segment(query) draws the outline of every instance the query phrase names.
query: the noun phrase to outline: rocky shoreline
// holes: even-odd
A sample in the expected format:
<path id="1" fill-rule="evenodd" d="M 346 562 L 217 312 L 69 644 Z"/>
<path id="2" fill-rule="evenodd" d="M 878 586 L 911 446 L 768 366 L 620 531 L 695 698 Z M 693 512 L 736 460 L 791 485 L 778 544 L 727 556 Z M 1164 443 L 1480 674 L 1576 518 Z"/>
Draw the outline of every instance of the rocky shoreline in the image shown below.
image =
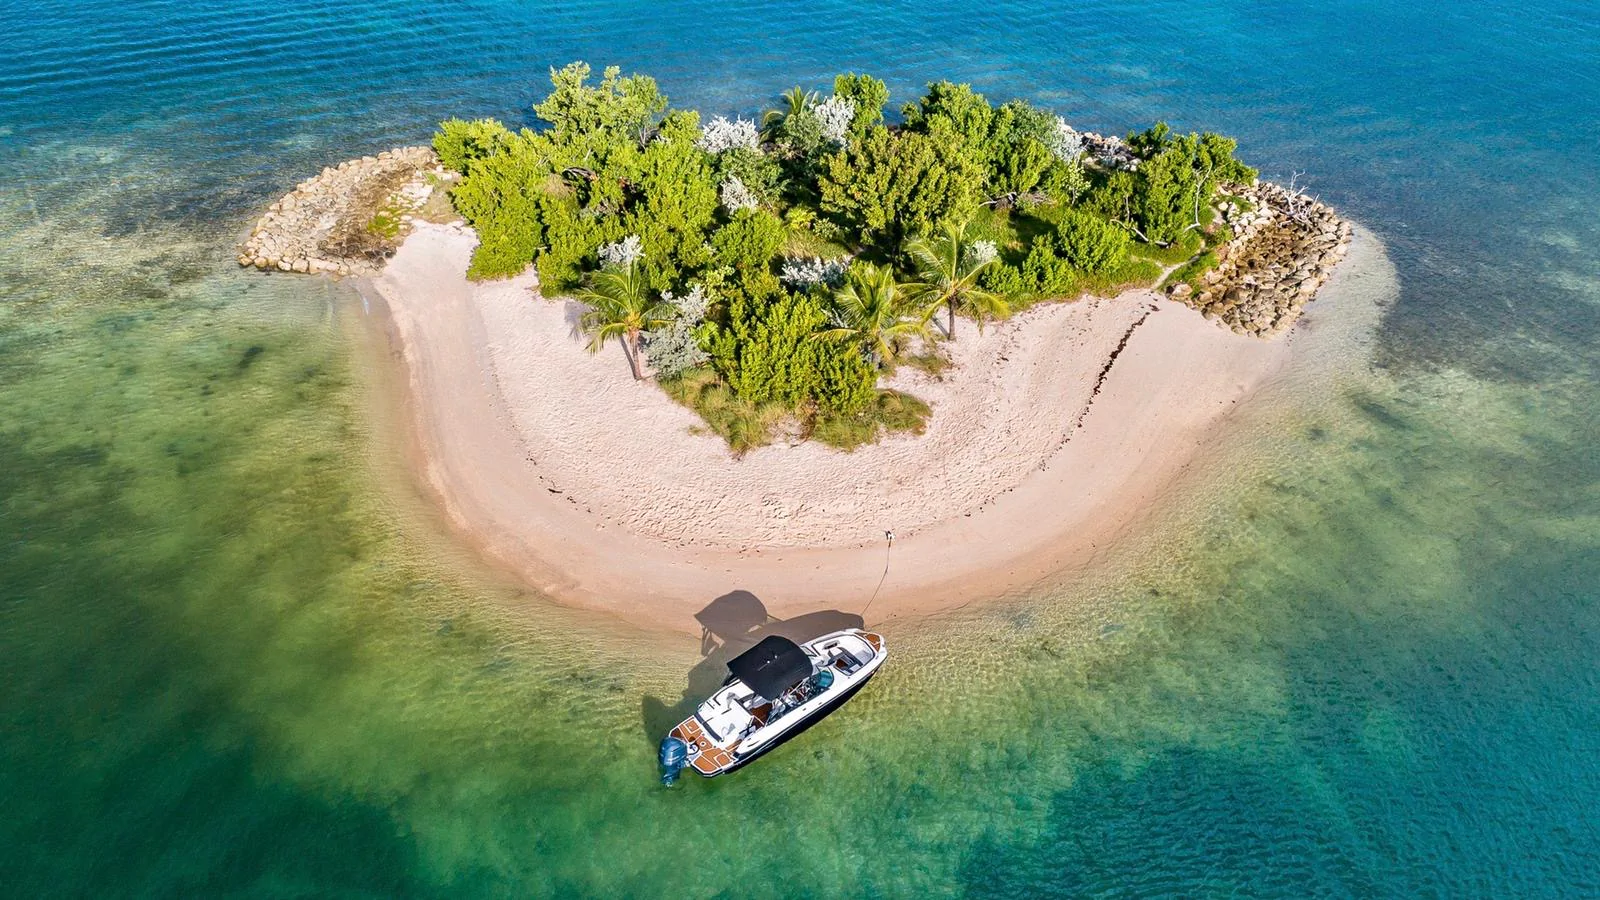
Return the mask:
<path id="1" fill-rule="evenodd" d="M 1264 181 L 1235 190 L 1231 196 L 1245 200 L 1249 207 L 1230 202 L 1223 205 L 1223 218 L 1233 237 L 1215 250 L 1218 264 L 1198 278 L 1198 284 L 1182 281 L 1169 287 L 1169 295 L 1238 333 L 1270 338 L 1289 330 L 1347 252 L 1352 234 L 1352 224 L 1338 217 L 1331 208 L 1300 192 Z"/>
<path id="2" fill-rule="evenodd" d="M 259 269 L 311 274 L 370 275 L 378 273 L 409 231 L 415 215 L 450 177 L 431 147 L 402 147 L 327 167 L 271 205 L 239 247 L 238 265 Z"/>

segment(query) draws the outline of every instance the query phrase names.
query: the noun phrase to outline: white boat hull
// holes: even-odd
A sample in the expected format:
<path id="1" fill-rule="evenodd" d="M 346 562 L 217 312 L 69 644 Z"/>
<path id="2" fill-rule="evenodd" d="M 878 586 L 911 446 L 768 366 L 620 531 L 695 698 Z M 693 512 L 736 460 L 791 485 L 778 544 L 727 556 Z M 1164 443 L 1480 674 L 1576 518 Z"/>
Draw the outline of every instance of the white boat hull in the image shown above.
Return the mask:
<path id="1" fill-rule="evenodd" d="M 688 766 L 707 778 L 736 770 L 792 738 L 848 701 L 875 675 L 886 658 L 886 645 L 880 634 L 847 628 L 800 644 L 812 664 L 812 674 L 770 701 L 734 677 L 690 716 L 671 730 L 670 737 L 683 741 L 688 748 Z M 822 680 L 830 682 L 824 690 L 815 686 Z"/>

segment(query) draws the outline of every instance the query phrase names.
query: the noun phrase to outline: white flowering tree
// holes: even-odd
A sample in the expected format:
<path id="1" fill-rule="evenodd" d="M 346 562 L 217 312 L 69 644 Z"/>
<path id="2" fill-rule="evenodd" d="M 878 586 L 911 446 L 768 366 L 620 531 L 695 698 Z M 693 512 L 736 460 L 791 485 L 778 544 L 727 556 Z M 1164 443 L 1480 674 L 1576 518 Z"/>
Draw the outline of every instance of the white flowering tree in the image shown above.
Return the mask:
<path id="1" fill-rule="evenodd" d="M 836 145 L 844 145 L 847 141 L 850 127 L 856 115 L 856 108 L 854 102 L 847 98 L 834 95 L 814 107 L 812 111 L 817 120 L 824 139 Z"/>
<path id="2" fill-rule="evenodd" d="M 603 269 L 631 269 L 635 263 L 644 257 L 641 238 L 637 235 L 628 235 L 619 241 L 604 245 L 598 249 L 598 256 Z"/>
<path id="3" fill-rule="evenodd" d="M 696 284 L 681 298 L 669 291 L 663 293 L 663 301 L 672 308 L 664 326 L 648 331 L 644 336 L 645 355 L 651 366 L 659 376 L 671 378 L 704 364 L 710 358 L 699 342 L 698 328 L 704 321 L 710 306 L 710 299 L 702 285 Z"/>
<path id="4" fill-rule="evenodd" d="M 1057 116 L 1051 129 L 1046 136 L 1047 148 L 1059 159 L 1065 162 L 1076 162 L 1085 150 L 1085 142 L 1083 136 L 1069 125 L 1064 118 Z"/>
<path id="5" fill-rule="evenodd" d="M 738 176 L 731 176 L 721 184 L 719 191 L 720 202 L 730 213 L 747 209 L 754 209 L 759 205 L 759 201 L 755 194 L 748 188 Z"/>
<path id="6" fill-rule="evenodd" d="M 715 155 L 734 149 L 741 149 L 759 150 L 760 140 L 756 125 L 753 121 L 737 118 L 731 121 L 723 116 L 717 116 L 705 125 L 697 142 L 698 147 L 708 153 Z"/>
<path id="7" fill-rule="evenodd" d="M 799 290 L 805 290 L 818 285 L 834 288 L 842 284 L 848 265 L 847 260 L 837 259 L 824 259 L 816 257 L 787 258 L 782 265 L 780 277 L 781 281 Z"/>
<path id="8" fill-rule="evenodd" d="M 967 223 L 947 223 L 933 235 L 919 237 L 908 244 L 907 248 L 921 280 L 916 293 L 925 321 L 934 317 L 943 307 L 947 313 L 946 336 L 954 341 L 956 316 L 959 311 L 973 317 L 981 327 L 986 318 L 1002 318 L 1009 313 L 1008 305 L 1001 295 L 979 287 L 979 279 L 983 271 L 998 260 L 998 248 L 993 241 L 973 238 Z"/>

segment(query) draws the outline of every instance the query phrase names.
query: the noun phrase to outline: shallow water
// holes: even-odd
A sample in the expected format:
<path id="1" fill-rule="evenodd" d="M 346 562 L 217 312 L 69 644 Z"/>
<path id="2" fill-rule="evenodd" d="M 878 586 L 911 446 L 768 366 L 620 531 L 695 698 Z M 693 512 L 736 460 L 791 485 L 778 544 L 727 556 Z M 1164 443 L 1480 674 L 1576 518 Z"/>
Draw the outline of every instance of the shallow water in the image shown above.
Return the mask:
<path id="1" fill-rule="evenodd" d="M 0 517 L 0 893 L 15 895 L 631 894 L 699 896 L 1210 894 L 1592 895 L 1600 890 L 1600 705 L 1593 661 L 1600 650 L 1600 418 L 1597 407 L 1599 125 L 1583 100 L 1600 92 L 1600 18 L 1583 2 L 1479 5 L 1128 3 L 678 5 L 382 2 L 265 10 L 234 2 L 24 3 L 0 41 Z M 652 72 L 678 101 L 725 113 L 844 68 L 879 73 L 903 100 L 923 81 L 947 75 L 1052 104 L 1085 127 L 1119 130 L 1157 118 L 1234 133 L 1271 177 L 1303 179 L 1386 241 L 1400 290 L 1376 337 L 1374 367 L 1352 362 L 1337 379 L 1295 381 L 1244 414 L 1205 476 L 1170 498 L 1171 516 L 1113 548 L 1096 569 L 929 622 L 888 623 L 896 659 L 850 707 L 737 777 L 656 787 L 652 747 L 672 707 L 715 675 L 694 644 L 562 610 L 478 570 L 391 479 L 363 386 L 359 299 L 343 285 L 236 272 L 230 248 L 258 206 L 322 164 L 423 137 L 446 114 L 517 116 L 543 87 L 544 68 L 578 57 Z"/>

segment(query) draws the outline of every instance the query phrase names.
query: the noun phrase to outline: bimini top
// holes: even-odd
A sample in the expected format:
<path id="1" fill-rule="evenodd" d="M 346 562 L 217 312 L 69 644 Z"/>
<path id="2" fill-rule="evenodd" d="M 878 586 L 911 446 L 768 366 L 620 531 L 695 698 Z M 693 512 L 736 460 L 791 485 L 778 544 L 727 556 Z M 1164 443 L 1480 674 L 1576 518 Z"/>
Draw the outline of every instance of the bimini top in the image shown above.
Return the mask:
<path id="1" fill-rule="evenodd" d="M 802 648 L 790 640 L 776 635 L 765 638 L 750 649 L 729 662 L 728 667 L 733 675 L 761 696 L 769 700 L 774 699 L 812 673 L 812 665 Z"/>

